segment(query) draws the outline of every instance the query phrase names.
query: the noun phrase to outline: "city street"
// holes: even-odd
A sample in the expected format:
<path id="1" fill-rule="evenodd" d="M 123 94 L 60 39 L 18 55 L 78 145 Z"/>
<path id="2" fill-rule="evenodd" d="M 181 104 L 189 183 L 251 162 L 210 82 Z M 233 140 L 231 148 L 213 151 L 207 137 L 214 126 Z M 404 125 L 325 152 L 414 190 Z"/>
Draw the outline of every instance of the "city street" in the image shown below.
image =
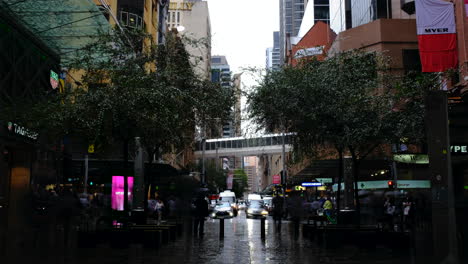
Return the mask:
<path id="1" fill-rule="evenodd" d="M 37 252 L 24 252 L 18 257 L 10 259 L 10 263 L 61 263 L 73 264 L 84 263 L 88 264 L 127 263 L 183 263 L 187 264 L 210 263 L 234 263 L 238 264 L 249 263 L 371 263 L 412 263 L 409 257 L 398 257 L 393 255 L 391 249 L 378 248 L 374 250 L 366 250 L 351 246 L 343 246 L 333 250 L 322 248 L 315 242 L 303 237 L 300 232 L 295 237 L 291 221 L 282 221 L 281 232 L 275 231 L 271 216 L 266 222 L 266 238 L 263 242 L 260 235 L 260 219 L 246 219 L 244 213 L 240 213 L 238 217 L 225 220 L 225 235 L 224 240 L 219 240 L 219 220 L 209 219 L 205 225 L 205 235 L 202 239 L 191 236 L 185 229 L 183 236 L 157 250 L 144 248 L 140 245 L 135 244 L 123 249 L 115 249 L 106 244 L 100 244 L 97 248 L 87 249 L 78 248 L 66 249 L 55 249 L 41 250 Z"/>

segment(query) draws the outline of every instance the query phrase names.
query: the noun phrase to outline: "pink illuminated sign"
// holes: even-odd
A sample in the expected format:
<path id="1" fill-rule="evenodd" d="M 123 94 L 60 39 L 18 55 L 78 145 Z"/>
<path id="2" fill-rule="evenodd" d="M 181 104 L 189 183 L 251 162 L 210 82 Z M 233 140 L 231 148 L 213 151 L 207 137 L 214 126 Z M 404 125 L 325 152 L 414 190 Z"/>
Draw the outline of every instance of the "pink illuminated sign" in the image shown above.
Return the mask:
<path id="1" fill-rule="evenodd" d="M 279 175 L 273 175 L 273 179 L 272 183 L 275 184 L 280 184 L 281 182 L 281 176 Z"/>
<path id="2" fill-rule="evenodd" d="M 124 211 L 124 176 L 112 176 L 112 186 L 111 203 L 112 209 L 120 211 Z M 128 186 L 128 201 L 130 205 L 132 202 L 132 194 L 134 178 L 129 176 L 128 178 L 127 176 Z"/>

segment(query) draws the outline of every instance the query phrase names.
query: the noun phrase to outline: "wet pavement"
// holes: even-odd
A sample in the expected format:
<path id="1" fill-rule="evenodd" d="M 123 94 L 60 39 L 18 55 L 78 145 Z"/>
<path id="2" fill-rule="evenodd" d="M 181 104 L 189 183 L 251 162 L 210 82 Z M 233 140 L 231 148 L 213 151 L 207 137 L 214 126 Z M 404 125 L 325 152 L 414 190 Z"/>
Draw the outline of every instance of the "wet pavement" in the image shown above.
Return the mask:
<path id="1" fill-rule="evenodd" d="M 360 249 L 354 246 L 344 246 L 338 249 L 325 249 L 317 244 L 316 242 L 302 236 L 301 232 L 295 232 L 292 223 L 283 220 L 280 231 L 276 229 L 271 218 L 266 221 L 266 235 L 264 240 L 261 239 L 260 226 L 261 221 L 257 219 L 246 219 L 242 212 L 237 218 L 225 220 L 225 239 L 219 240 L 219 220 L 210 219 L 205 224 L 205 234 L 203 238 L 194 237 L 186 227 L 184 234 L 175 241 L 163 246 L 159 249 L 152 249 L 144 248 L 140 245 L 132 245 L 128 248 L 120 249 L 111 248 L 108 244 L 102 244 L 95 248 L 88 249 L 78 248 L 61 248 L 24 251 L 14 258 L 10 259 L 9 263 L 88 264 L 158 263 L 181 264 L 221 263 L 225 264 L 264 263 L 269 264 L 278 263 L 370 263 L 374 264 L 395 263 L 403 264 L 412 262 L 410 257 L 395 256 L 392 250 L 384 248 L 368 249 Z"/>

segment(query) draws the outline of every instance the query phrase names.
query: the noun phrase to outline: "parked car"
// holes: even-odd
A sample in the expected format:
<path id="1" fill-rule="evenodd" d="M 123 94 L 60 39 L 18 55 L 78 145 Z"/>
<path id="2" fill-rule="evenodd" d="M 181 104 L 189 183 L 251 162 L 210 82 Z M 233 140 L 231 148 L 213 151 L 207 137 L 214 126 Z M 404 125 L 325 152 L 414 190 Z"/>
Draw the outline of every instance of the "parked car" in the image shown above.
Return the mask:
<path id="1" fill-rule="evenodd" d="M 263 202 L 264 201 L 254 200 L 252 201 L 250 201 L 246 209 L 246 218 L 263 218 L 267 216 L 268 214 L 268 212 Z"/>
<path id="2" fill-rule="evenodd" d="M 230 202 L 224 201 L 219 201 L 215 206 L 211 214 L 210 213 L 211 218 L 215 218 L 219 219 L 223 218 L 230 218 L 234 217 L 234 212 Z"/>

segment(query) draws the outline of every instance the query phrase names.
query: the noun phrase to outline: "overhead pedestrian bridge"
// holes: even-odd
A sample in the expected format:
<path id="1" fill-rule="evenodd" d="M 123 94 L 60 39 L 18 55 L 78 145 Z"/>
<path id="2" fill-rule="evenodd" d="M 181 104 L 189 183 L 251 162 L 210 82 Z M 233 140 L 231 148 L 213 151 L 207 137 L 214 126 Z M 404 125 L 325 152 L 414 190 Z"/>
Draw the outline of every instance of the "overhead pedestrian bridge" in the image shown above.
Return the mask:
<path id="1" fill-rule="evenodd" d="M 204 142 L 200 141 L 197 142 L 196 147 L 195 156 L 198 158 L 203 155 L 203 145 L 205 145 L 205 158 L 212 158 L 226 156 L 260 156 L 266 154 L 278 154 L 282 153 L 283 137 L 281 134 L 270 134 L 256 137 L 237 137 L 229 138 L 209 139 Z M 285 152 L 290 152 L 292 148 L 292 137 L 295 133 L 288 133 L 284 135 Z"/>

